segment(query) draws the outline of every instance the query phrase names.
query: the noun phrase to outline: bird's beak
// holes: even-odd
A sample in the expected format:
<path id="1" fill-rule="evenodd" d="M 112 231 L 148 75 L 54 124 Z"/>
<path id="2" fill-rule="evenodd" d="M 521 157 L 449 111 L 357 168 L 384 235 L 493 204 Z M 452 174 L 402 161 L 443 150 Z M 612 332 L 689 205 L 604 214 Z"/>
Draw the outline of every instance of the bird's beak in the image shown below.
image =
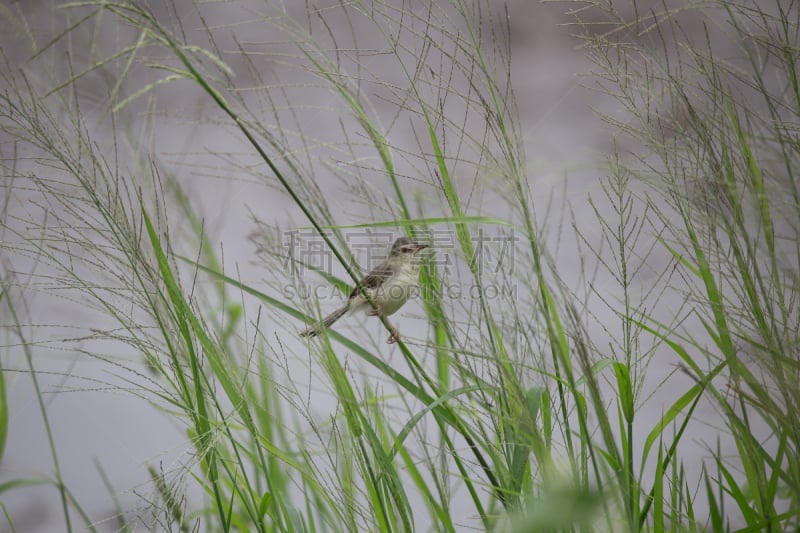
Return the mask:
<path id="1" fill-rule="evenodd" d="M 420 251 L 421 250 L 430 247 L 426 244 L 416 243 L 415 246 L 416 251 Z"/>

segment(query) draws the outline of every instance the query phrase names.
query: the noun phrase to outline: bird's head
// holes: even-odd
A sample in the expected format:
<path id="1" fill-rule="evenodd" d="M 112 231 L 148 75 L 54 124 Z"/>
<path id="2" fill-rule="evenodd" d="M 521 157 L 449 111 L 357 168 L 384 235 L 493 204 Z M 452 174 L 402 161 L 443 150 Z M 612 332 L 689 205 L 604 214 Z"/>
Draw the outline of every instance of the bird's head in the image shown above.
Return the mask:
<path id="1" fill-rule="evenodd" d="M 390 253 L 390 257 L 396 257 L 403 256 L 412 257 L 419 253 L 422 250 L 428 247 L 428 245 L 418 243 L 406 237 L 399 237 L 393 244 Z"/>

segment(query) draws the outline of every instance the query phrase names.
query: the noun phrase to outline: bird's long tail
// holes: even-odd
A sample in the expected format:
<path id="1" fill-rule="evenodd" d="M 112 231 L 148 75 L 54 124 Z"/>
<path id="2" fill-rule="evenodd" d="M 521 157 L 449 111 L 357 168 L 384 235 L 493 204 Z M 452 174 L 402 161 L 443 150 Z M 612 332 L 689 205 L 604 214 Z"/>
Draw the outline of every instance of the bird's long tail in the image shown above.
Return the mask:
<path id="1" fill-rule="evenodd" d="M 349 303 L 343 306 L 324 318 L 321 323 L 310 327 L 300 334 L 305 337 L 313 337 L 319 334 L 324 329 L 329 327 L 348 312 L 350 309 Z"/>

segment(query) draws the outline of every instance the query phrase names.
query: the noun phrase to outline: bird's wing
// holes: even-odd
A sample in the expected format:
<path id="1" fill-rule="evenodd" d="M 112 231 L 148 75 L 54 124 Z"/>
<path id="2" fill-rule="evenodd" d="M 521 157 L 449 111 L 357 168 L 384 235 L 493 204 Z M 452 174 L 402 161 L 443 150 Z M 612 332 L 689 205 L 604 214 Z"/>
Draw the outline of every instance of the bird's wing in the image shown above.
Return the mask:
<path id="1" fill-rule="evenodd" d="M 361 287 L 368 290 L 378 288 L 383 282 L 385 280 L 392 275 L 393 269 L 391 265 L 383 264 L 369 272 L 357 286 L 351 291 L 349 298 L 351 299 L 361 294 Z"/>

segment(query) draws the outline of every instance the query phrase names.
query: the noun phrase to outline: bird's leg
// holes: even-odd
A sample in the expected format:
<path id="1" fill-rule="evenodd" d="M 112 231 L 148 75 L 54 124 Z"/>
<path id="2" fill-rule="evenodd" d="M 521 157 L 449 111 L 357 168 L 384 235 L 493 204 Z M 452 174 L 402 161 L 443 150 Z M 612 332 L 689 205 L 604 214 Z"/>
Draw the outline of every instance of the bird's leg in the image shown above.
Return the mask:
<path id="1" fill-rule="evenodd" d="M 391 324 L 389 323 L 390 336 L 388 337 L 387 342 L 389 344 L 393 344 L 399 341 L 400 339 L 400 334 L 397 328 Z"/>
<path id="2" fill-rule="evenodd" d="M 399 332 L 396 327 L 387 321 L 388 328 L 389 326 L 390 335 L 387 340 L 387 344 L 394 344 L 400 340 L 400 336 Z M 368 313 L 369 316 L 382 316 L 383 312 L 383 308 L 380 304 L 376 304 L 377 306 L 376 308 L 372 308 Z"/>

